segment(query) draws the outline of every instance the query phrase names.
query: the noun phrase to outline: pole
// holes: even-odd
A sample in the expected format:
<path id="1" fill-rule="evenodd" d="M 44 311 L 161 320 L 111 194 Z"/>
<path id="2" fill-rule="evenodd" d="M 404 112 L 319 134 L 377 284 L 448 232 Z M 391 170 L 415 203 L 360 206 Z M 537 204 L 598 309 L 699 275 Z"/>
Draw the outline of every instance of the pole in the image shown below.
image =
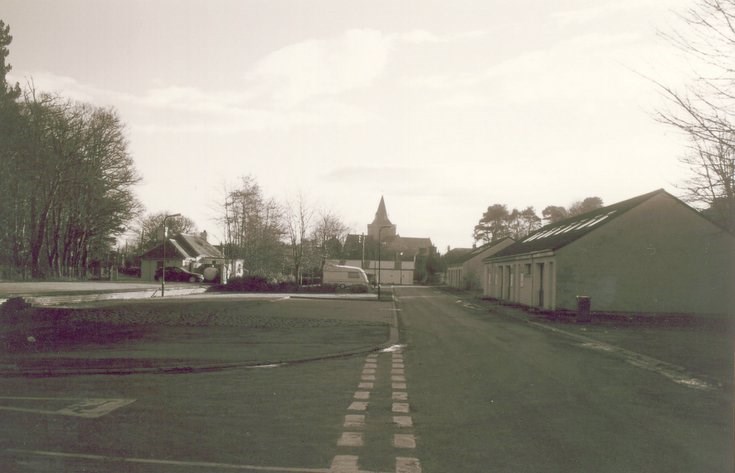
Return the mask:
<path id="1" fill-rule="evenodd" d="M 377 263 L 378 265 L 377 269 L 378 291 L 378 301 L 380 301 L 381 293 L 381 233 L 384 228 L 391 228 L 388 226 L 381 226 L 378 231 L 378 259 Z"/>
<path id="2" fill-rule="evenodd" d="M 380 301 L 381 295 L 381 276 L 380 278 L 381 272 L 381 247 L 380 234 L 383 228 L 384 227 L 380 227 L 379 229 L 378 236 L 378 257 L 377 266 L 378 294 L 378 301 Z"/>
<path id="3" fill-rule="evenodd" d="M 166 251 L 167 235 L 166 220 L 171 217 L 176 217 L 182 215 L 178 212 L 177 214 L 165 215 L 163 221 L 163 258 L 162 267 L 161 290 L 161 297 L 164 297 L 165 293 L 165 279 L 166 257 Z"/>

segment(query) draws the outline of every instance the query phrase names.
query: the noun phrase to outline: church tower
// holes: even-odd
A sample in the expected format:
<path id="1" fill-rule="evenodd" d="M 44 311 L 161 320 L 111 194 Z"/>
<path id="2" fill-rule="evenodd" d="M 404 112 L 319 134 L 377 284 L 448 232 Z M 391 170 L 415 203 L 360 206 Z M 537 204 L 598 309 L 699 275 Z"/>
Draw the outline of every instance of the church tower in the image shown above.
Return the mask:
<path id="1" fill-rule="evenodd" d="M 382 241 L 390 240 L 396 237 L 397 233 L 397 226 L 391 223 L 388 217 L 384 200 L 382 196 L 374 219 L 372 223 L 368 225 L 368 237 L 378 241 L 379 234 Z"/>

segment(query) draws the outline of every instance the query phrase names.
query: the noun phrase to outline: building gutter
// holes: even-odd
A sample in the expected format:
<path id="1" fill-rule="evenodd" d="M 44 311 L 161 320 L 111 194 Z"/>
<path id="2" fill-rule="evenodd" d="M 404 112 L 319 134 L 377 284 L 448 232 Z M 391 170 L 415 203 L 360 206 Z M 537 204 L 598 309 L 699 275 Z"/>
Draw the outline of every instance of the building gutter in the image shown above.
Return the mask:
<path id="1" fill-rule="evenodd" d="M 529 259 L 529 258 L 533 260 L 542 258 L 553 257 L 555 254 L 555 250 L 548 249 L 544 250 L 533 252 L 510 255 L 498 257 L 494 256 L 488 258 L 482 261 L 486 264 L 501 263 L 505 263 L 521 261 Z"/>

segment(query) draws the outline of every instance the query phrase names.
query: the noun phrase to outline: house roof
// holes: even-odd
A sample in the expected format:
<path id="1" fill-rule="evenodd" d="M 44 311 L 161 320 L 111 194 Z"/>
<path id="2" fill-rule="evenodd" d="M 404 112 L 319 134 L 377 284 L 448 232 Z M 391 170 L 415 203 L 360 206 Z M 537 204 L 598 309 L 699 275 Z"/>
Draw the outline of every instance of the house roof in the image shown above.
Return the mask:
<path id="1" fill-rule="evenodd" d="M 495 247 L 497 247 L 508 240 L 513 241 L 512 237 L 506 237 L 499 240 L 492 241 L 476 248 L 469 249 L 453 258 L 451 262 L 448 262 L 448 265 L 455 266 L 460 266 L 472 259 L 488 251 Z"/>
<path id="2" fill-rule="evenodd" d="M 465 261 L 467 256 L 476 249 L 470 248 L 455 248 L 450 250 L 444 254 L 443 258 L 447 265 L 460 264 Z"/>
<path id="3" fill-rule="evenodd" d="M 188 254 L 196 257 L 219 258 L 223 258 L 222 252 L 209 243 L 202 237 L 197 235 L 181 234 L 175 237 L 175 240 L 185 249 Z"/>
<path id="4" fill-rule="evenodd" d="M 166 240 L 166 251 L 167 257 L 173 258 L 175 255 L 184 258 L 225 258 L 220 251 L 200 236 L 196 235 L 180 234 Z M 147 259 L 161 259 L 163 256 L 163 243 L 162 243 L 142 254 L 142 258 Z"/>
<path id="5" fill-rule="evenodd" d="M 389 242 L 389 247 L 395 251 L 407 251 L 418 252 L 423 249 L 429 250 L 432 246 L 431 238 L 409 237 L 405 237 L 397 236 Z"/>
<path id="6" fill-rule="evenodd" d="M 554 223 L 545 226 L 490 257 L 493 258 L 552 250 L 556 250 L 565 246 L 618 217 L 631 209 L 640 205 L 656 195 L 663 194 L 669 195 L 664 189 L 658 190 L 607 206 Z"/>
<path id="7" fill-rule="evenodd" d="M 463 263 L 495 247 L 499 246 L 508 240 L 513 241 L 512 237 L 506 237 L 499 240 L 492 241 L 472 250 L 469 254 L 464 256 L 463 260 L 461 262 Z"/>

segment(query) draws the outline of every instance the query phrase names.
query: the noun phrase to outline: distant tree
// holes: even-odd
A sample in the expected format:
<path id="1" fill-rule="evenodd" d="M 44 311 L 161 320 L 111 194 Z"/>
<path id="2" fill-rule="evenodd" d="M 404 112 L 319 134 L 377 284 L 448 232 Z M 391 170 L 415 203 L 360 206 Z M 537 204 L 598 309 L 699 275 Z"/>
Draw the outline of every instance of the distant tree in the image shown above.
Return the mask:
<path id="1" fill-rule="evenodd" d="M 548 221 L 548 223 L 553 223 L 558 221 L 563 220 L 569 216 L 567 209 L 563 207 L 559 206 L 547 206 L 542 212 L 543 219 Z"/>
<path id="2" fill-rule="evenodd" d="M 0 20 L 0 96 L 14 100 L 21 96 L 21 90 L 19 84 L 12 85 L 7 83 L 7 74 L 12 70 L 12 66 L 6 61 L 10 53 L 9 47 L 12 42 L 13 38 L 10 32 L 10 27 Z"/>
<path id="3" fill-rule="evenodd" d="M 502 204 L 495 204 L 488 207 L 475 227 L 473 235 L 475 241 L 480 241 L 487 243 L 501 239 L 509 235 L 508 223 L 508 219 L 510 215 L 506 205 Z"/>
<path id="4" fill-rule="evenodd" d="M 509 236 L 515 239 L 521 239 L 537 229 L 541 227 L 541 219 L 537 216 L 533 207 L 528 207 L 520 212 L 514 208 L 509 214 L 507 227 L 509 231 Z"/>
<path id="5" fill-rule="evenodd" d="M 315 219 L 313 231 L 313 239 L 322 252 L 323 258 L 338 258 L 341 254 L 343 245 L 349 228 L 340 218 L 330 211 L 326 210 L 321 210 Z"/>
<path id="6" fill-rule="evenodd" d="M 24 226 L 25 222 L 22 218 L 24 211 L 23 201 L 17 198 L 22 183 L 18 181 L 18 169 L 21 165 L 20 154 L 20 134 L 23 128 L 19 105 L 17 101 L 21 94 L 18 84 L 12 86 L 8 84 L 6 75 L 12 69 L 7 59 L 12 38 L 9 27 L 0 19 L 0 162 L 2 166 L 0 173 L 0 229 L 0 277 L 13 277 L 18 273 L 22 274 L 24 270 L 24 250 L 22 245 Z"/>
<path id="7" fill-rule="evenodd" d="M 11 166 L 12 178 L 16 181 L 14 198 L 16 222 L 24 228 L 14 242 L 22 255 L 20 263 L 29 269 L 32 277 L 39 278 L 51 274 L 59 276 L 84 276 L 89 262 L 94 259 L 106 260 L 115 236 L 122 232 L 125 224 L 139 212 L 139 204 L 132 191 L 132 186 L 140 180 L 128 151 L 122 125 L 115 111 L 72 102 L 47 94 L 36 94 L 32 88 L 24 92 L 20 109 L 23 126 L 17 138 L 20 142 L 16 162 Z"/>
<path id="8" fill-rule="evenodd" d="M 735 68 L 733 64 L 735 49 L 735 0 L 700 0 L 682 16 L 683 28 L 672 33 L 664 33 L 665 37 L 686 54 L 692 63 L 700 65 L 701 69 L 695 72 L 697 78 L 684 90 L 677 90 L 665 84 L 656 82 L 670 102 L 671 109 L 660 109 L 657 115 L 659 120 L 684 132 L 689 139 L 691 149 L 679 159 L 691 172 L 690 176 L 681 186 L 686 201 L 705 210 L 707 214 L 730 231 L 735 232 L 735 110 Z"/>
<path id="9" fill-rule="evenodd" d="M 12 40 L 9 27 L 0 20 L 0 161 L 2 165 L 0 176 L 0 263 L 5 276 L 42 278 L 47 276 L 84 277 L 92 263 L 108 260 L 117 234 L 121 233 L 126 223 L 138 214 L 140 206 L 131 188 L 140 180 L 128 151 L 124 127 L 115 110 L 70 101 L 54 95 L 36 92 L 32 82 L 24 89 L 7 83 L 9 46 Z"/>
<path id="10" fill-rule="evenodd" d="M 499 240 L 506 237 L 511 237 L 518 240 L 541 226 L 541 219 L 537 216 L 532 206 L 520 211 L 514 208 L 509 212 L 506 205 L 502 204 L 494 204 L 488 208 L 476 226 L 473 234 L 475 241 L 480 241 L 484 244 Z"/>
<path id="11" fill-rule="evenodd" d="M 163 223 L 164 219 L 167 215 L 175 212 L 164 211 L 166 212 L 149 213 L 139 218 L 138 223 L 135 229 L 140 235 L 141 246 L 144 251 L 158 245 L 162 241 Z M 174 218 L 167 218 L 166 223 L 169 237 L 179 234 L 189 234 L 198 232 L 197 227 L 193 220 L 188 217 L 182 215 Z"/>
<path id="12" fill-rule="evenodd" d="M 553 223 L 603 207 L 603 202 L 601 198 L 594 196 L 596 197 L 588 197 L 580 201 L 573 202 L 568 209 L 564 207 L 551 205 L 546 207 L 542 212 L 543 219 L 549 221 L 546 223 Z"/>
<path id="13" fill-rule="evenodd" d="M 583 200 L 575 202 L 571 204 L 567 212 L 568 216 L 570 217 L 582 214 L 603 207 L 603 202 L 601 198 L 597 197 L 588 197 Z"/>
<path id="14" fill-rule="evenodd" d="M 309 245 L 307 238 L 311 228 L 311 221 L 313 217 L 313 211 L 303 195 L 299 194 L 298 198 L 287 206 L 285 214 L 285 223 L 286 235 L 290 249 L 292 267 L 293 275 L 297 283 L 300 284 L 305 257 L 306 258 L 313 256 L 313 252 L 308 250 L 313 249 L 313 245 Z"/>
<path id="15" fill-rule="evenodd" d="M 270 276 L 280 275 L 284 268 L 284 250 L 282 238 L 286 233 L 284 221 L 284 211 L 282 206 L 272 198 L 266 198 L 253 175 L 240 178 L 239 186 L 230 190 L 225 190 L 224 201 L 221 208 L 222 215 L 219 221 L 224 226 L 224 248 L 226 257 L 242 259 L 245 267 L 251 274 Z"/>

